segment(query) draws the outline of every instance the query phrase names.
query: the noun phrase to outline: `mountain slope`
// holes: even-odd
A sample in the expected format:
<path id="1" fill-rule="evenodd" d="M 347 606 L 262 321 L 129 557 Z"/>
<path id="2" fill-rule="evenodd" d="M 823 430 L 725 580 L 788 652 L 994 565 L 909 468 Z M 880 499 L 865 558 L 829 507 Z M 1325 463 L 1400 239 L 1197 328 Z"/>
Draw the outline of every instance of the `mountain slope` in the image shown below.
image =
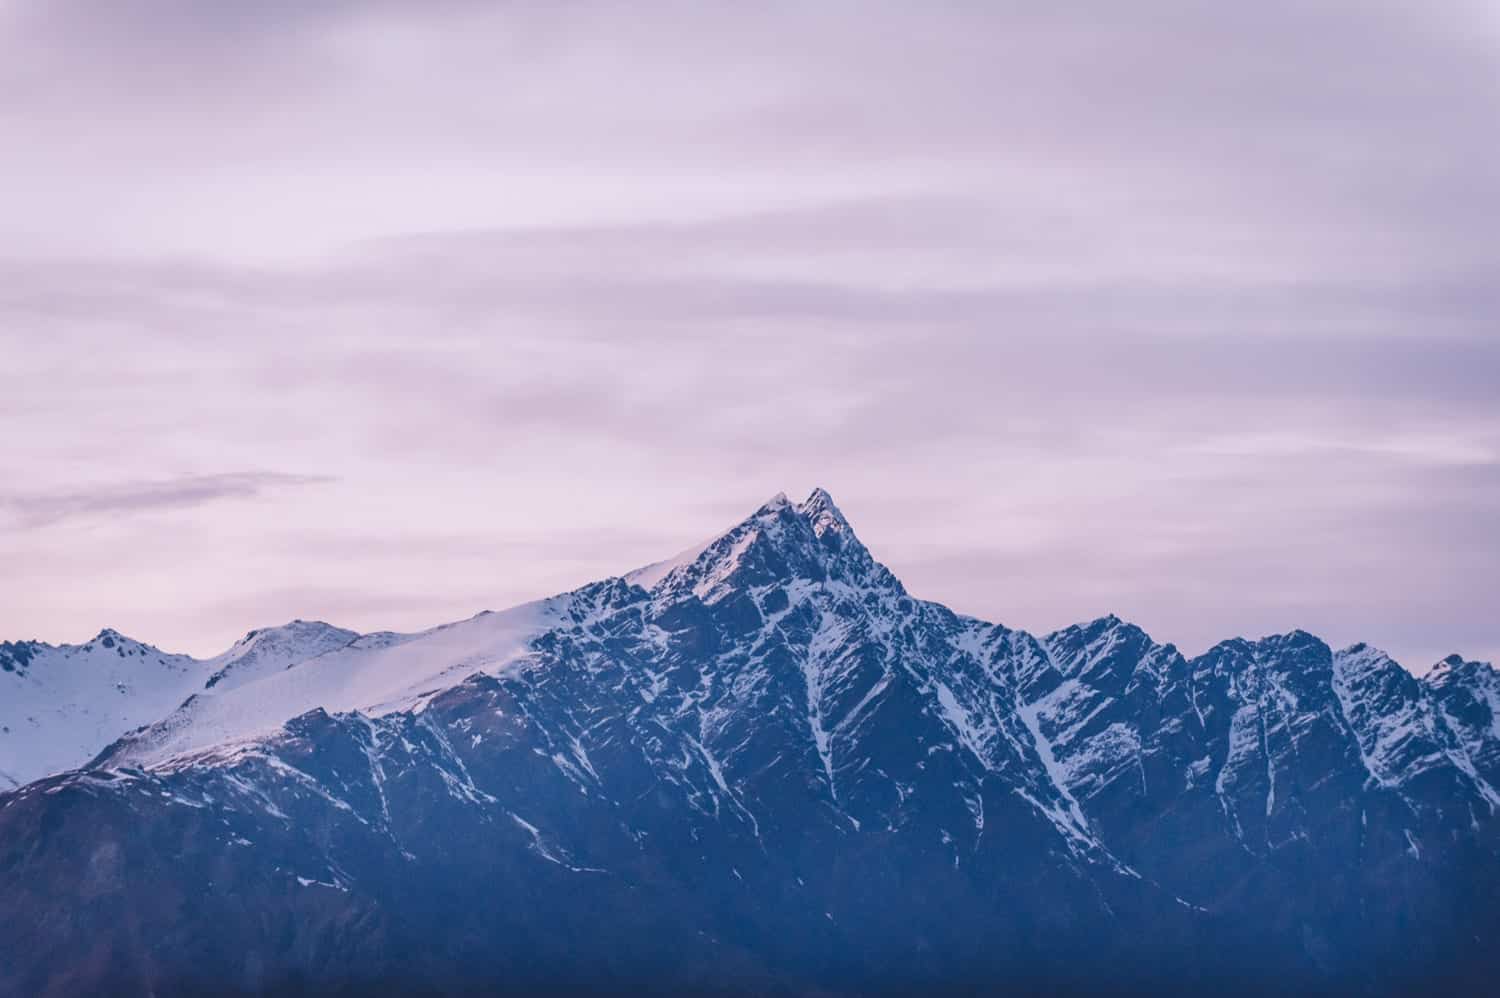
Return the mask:
<path id="1" fill-rule="evenodd" d="M 108 746 L 86 770 L 41 781 L 0 799 L 0 991 L 243 989 L 326 987 L 543 992 L 672 990 L 846 994 L 987 990 L 999 979 L 1021 990 L 1194 993 L 1270 986 L 1379 993 L 1491 974 L 1498 967 L 1481 941 L 1500 928 L 1500 848 L 1491 789 L 1499 751 L 1494 670 L 1455 659 L 1421 682 L 1362 645 L 1336 653 L 1308 634 L 1226 642 L 1193 661 L 1112 616 L 1037 638 L 917 600 L 868 551 L 821 489 L 798 505 L 779 495 L 725 534 L 672 560 L 534 604 L 417 634 L 355 637 L 301 663 L 205 688 L 159 721 Z"/>
<path id="2" fill-rule="evenodd" d="M 199 673 L 198 663 L 185 656 L 171 655 L 107 629 L 85 644 L 53 646 L 38 642 L 0 643 L 0 788 L 22 784 L 49 773 L 77 767 L 124 730 L 153 721 L 172 709 L 194 686 Z"/>
<path id="3" fill-rule="evenodd" d="M 84 644 L 55 646 L 39 642 L 0 643 L 0 789 L 14 787 L 51 774 L 83 765 L 108 744 L 126 732 L 161 719 L 195 692 L 216 687 L 223 691 L 287 668 L 354 640 L 359 635 L 324 623 L 301 621 L 251 632 L 225 653 L 205 661 L 168 653 L 106 629 Z"/>

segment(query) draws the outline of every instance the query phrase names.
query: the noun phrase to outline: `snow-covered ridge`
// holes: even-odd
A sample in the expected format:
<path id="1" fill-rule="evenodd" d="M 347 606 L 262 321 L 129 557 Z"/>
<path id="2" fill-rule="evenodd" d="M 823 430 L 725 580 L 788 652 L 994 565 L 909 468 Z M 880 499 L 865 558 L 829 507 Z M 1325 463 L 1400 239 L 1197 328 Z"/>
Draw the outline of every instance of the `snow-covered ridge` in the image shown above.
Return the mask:
<path id="1" fill-rule="evenodd" d="M 214 670 L 205 684 L 205 689 L 218 689 L 222 692 L 350 644 L 361 636 L 356 632 L 336 627 L 320 621 L 304 621 L 299 619 L 280 627 L 255 630 L 248 633 L 226 652 L 208 661 Z"/>
<path id="2" fill-rule="evenodd" d="M 853 826 L 896 818 L 859 809 L 874 780 L 903 800 L 915 778 L 891 761 L 879 766 L 863 741 L 902 696 L 937 728 L 908 733 L 928 745 L 947 740 L 967 760 L 954 782 L 972 804 L 973 834 L 983 834 L 979 787 L 986 774 L 1001 774 L 1078 851 L 1099 851 L 1100 807 L 1122 794 L 1149 796 L 1164 783 L 1202 789 L 1248 849 L 1271 849 L 1303 832 L 1288 808 L 1287 759 L 1323 738 L 1340 738 L 1377 786 L 1400 787 L 1435 768 L 1452 773 L 1493 809 L 1500 780 L 1500 685 L 1489 667 L 1456 659 L 1420 681 L 1362 645 L 1335 655 L 1309 634 L 1225 643 L 1193 661 L 1113 616 L 1037 638 L 914 600 L 862 544 L 830 495 L 818 488 L 801 504 L 779 494 L 730 530 L 675 557 L 563 595 L 413 634 L 357 633 L 303 620 L 250 634 L 213 660 L 168 656 L 108 632 L 76 650 L 0 645 L 0 692 L 26 690 L 0 701 L 0 787 L 83 764 L 102 750 L 101 765 L 147 766 L 255 740 L 314 709 L 373 718 L 421 709 L 428 699 L 478 673 L 504 677 L 606 659 L 622 642 L 635 648 L 636 672 L 624 678 L 632 707 L 666 725 L 697 717 L 692 751 L 707 762 L 707 793 L 732 811 L 754 813 L 754 798 L 736 776 L 739 725 L 779 718 L 805 745 L 830 803 Z M 706 658 L 673 665 L 714 672 L 701 689 L 672 692 L 673 672 L 653 657 L 668 654 L 672 631 L 693 625 L 705 611 L 718 629 Z"/>
<path id="3" fill-rule="evenodd" d="M 358 635 L 326 624 L 301 622 L 253 632 L 223 654 L 206 660 L 169 653 L 106 628 L 84 644 L 56 646 L 41 642 L 0 643 L 0 789 L 23 784 L 52 773 L 81 766 L 123 733 L 163 718 L 192 694 L 220 682 L 231 688 L 264 673 L 285 669 L 327 650 L 333 641 L 346 643 Z"/>
<path id="4" fill-rule="evenodd" d="M 570 595 L 525 604 L 500 613 L 488 612 L 412 635 L 381 635 L 379 640 L 354 639 L 302 659 L 297 667 L 263 672 L 237 685 L 205 687 L 153 726 L 127 736 L 105 753 L 109 765 L 145 765 L 217 745 L 232 744 L 277 730 L 285 721 L 318 708 L 331 712 L 359 711 L 370 716 L 417 708 L 423 699 L 480 672 L 497 673 L 529 656 L 533 639 L 567 619 L 576 599 Z"/>

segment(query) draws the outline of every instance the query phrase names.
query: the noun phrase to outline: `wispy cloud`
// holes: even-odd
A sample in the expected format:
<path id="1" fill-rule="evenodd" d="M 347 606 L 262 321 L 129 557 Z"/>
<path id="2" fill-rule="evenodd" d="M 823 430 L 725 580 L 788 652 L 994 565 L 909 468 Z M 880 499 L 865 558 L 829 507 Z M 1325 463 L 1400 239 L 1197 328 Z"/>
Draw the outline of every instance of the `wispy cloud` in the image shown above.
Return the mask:
<path id="1" fill-rule="evenodd" d="M 355 627 L 418 626 L 624 570 L 697 540 L 772 493 L 827 485 L 914 590 L 1010 624 L 1040 628 L 1115 609 L 1187 645 L 1240 630 L 1300 626 L 1424 655 L 1446 644 L 1500 647 L 1500 630 L 1482 597 L 1500 589 L 1497 501 L 1500 145 L 1493 141 L 1500 22 L 1483 0 L 1424 5 L 1382 0 L 1201 5 L 1165 0 L 917 5 L 906 3 L 640 6 L 403 0 L 207 4 L 181 0 L 0 0 L 0 121 L 29 139 L 1 152 L 0 449 L 8 476 L 0 491 L 0 562 L 28 567 L 0 578 L 0 632 L 63 633 L 86 617 L 206 651 L 266 619 L 229 621 L 233 613 L 333 615 Z M 140 469 L 313 470 L 327 482 L 253 473 L 157 479 Z"/>
<path id="2" fill-rule="evenodd" d="M 15 523 L 23 529 L 35 529 L 78 518 L 95 517 L 121 517 L 144 513 L 185 509 L 223 500 L 256 498 L 277 489 L 326 483 L 326 477 L 267 472 L 240 472 L 183 476 L 168 479 L 118 482 L 73 490 L 45 493 L 0 493 L 0 509 L 8 512 Z"/>

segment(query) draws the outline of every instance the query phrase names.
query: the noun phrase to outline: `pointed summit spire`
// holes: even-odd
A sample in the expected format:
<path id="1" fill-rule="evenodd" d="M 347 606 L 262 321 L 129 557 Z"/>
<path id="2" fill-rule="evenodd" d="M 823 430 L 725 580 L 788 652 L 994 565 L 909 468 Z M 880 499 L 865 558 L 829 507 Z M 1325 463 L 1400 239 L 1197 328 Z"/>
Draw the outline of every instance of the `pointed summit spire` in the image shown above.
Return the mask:
<path id="1" fill-rule="evenodd" d="M 791 504 L 785 492 L 779 492 L 760 507 L 753 516 L 756 516 L 775 512 L 790 506 Z"/>
<path id="2" fill-rule="evenodd" d="M 123 645 L 138 644 L 115 629 L 106 626 L 89 642 L 85 643 L 85 647 L 97 645 L 107 648 L 116 648 Z"/>
<path id="3" fill-rule="evenodd" d="M 802 513 L 812 519 L 825 515 L 841 523 L 847 527 L 848 523 L 829 492 L 820 487 L 813 489 L 806 500 L 798 507 Z"/>
<path id="4" fill-rule="evenodd" d="M 833 499 L 829 492 L 821 487 L 815 487 L 802 505 L 805 509 L 810 509 L 816 506 L 836 509 Z"/>
<path id="5" fill-rule="evenodd" d="M 813 489 L 807 499 L 795 509 L 812 524 L 815 533 L 821 538 L 830 531 L 849 538 L 853 538 L 853 531 L 848 521 L 835 503 L 832 497 L 825 489 L 819 487 Z"/>
<path id="6" fill-rule="evenodd" d="M 818 487 L 801 504 L 793 504 L 780 492 L 735 527 L 670 559 L 640 568 L 625 576 L 626 581 L 652 591 L 657 597 L 689 592 L 706 602 L 715 603 L 735 592 L 801 579 L 821 582 L 832 577 L 858 584 L 900 589 L 900 585 L 884 567 L 874 562 L 827 491 Z"/>

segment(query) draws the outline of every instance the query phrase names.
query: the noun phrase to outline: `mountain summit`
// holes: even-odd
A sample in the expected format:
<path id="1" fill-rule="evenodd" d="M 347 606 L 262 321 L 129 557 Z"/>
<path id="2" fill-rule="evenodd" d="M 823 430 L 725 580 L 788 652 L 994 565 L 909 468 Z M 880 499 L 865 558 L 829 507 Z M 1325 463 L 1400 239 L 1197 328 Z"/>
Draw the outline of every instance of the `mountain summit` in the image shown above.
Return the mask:
<path id="1" fill-rule="evenodd" d="M 665 561 L 548 599 L 409 635 L 362 635 L 304 621 L 248 636 L 208 663 L 39 646 L 0 646 L 1 682 L 38 682 L 53 669 L 84 676 L 100 654 L 147 675 L 187 675 L 152 718 L 121 725 L 64 769 L 0 797 L 0 993 L 323 990 L 443 993 L 704 992 L 758 994 L 976 993 L 996 988 L 1069 993 L 1314 991 L 1388 994 L 1489 980 L 1500 969 L 1486 941 L 1500 928 L 1500 684 L 1491 666 L 1452 658 L 1421 680 L 1364 644 L 1337 651 L 1305 632 L 1222 643 L 1193 660 L 1113 615 L 1037 637 L 915 599 L 870 553 L 826 491 L 796 503 L 778 495 L 721 535 Z M 66 689 L 91 711 L 99 693 L 82 682 Z"/>
<path id="2" fill-rule="evenodd" d="M 816 488 L 804 503 L 792 504 L 783 493 L 775 496 L 744 521 L 700 548 L 692 550 L 646 578 L 633 581 L 650 581 L 653 592 L 681 595 L 690 592 L 708 604 L 734 594 L 745 595 L 770 585 L 796 589 L 799 584 L 840 583 L 851 586 L 873 586 L 900 589 L 900 583 L 869 554 L 827 492 Z"/>

